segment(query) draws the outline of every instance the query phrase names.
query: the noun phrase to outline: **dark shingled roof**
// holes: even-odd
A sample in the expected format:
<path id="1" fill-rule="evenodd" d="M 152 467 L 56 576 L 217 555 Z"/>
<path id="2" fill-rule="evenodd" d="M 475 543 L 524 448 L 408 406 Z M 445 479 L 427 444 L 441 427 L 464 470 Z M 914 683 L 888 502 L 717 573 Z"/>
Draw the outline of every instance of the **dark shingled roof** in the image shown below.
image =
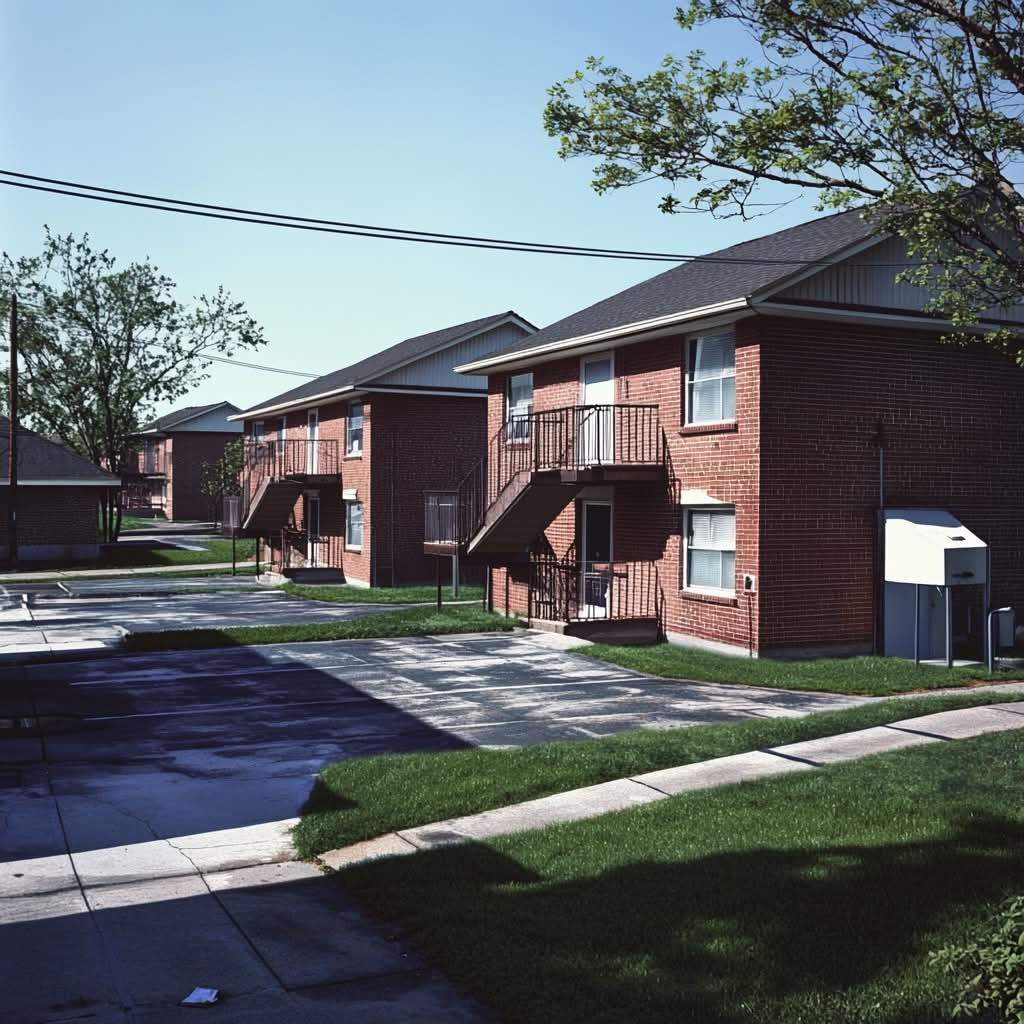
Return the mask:
<path id="1" fill-rule="evenodd" d="M 501 351 L 502 356 L 590 334 L 726 301 L 750 296 L 783 281 L 804 268 L 806 260 L 825 260 L 873 234 L 876 230 L 862 218 L 858 209 L 827 216 L 707 254 L 721 259 L 766 260 L 794 259 L 793 263 L 687 262 L 574 313 Z"/>
<path id="2" fill-rule="evenodd" d="M 166 414 L 141 427 L 139 432 L 166 432 L 183 422 L 225 406 L 229 415 L 239 412 L 239 408 L 231 403 L 223 402 L 218 402 L 207 405 L 185 407 Z"/>
<path id="3" fill-rule="evenodd" d="M 511 317 L 523 320 L 518 314 L 510 310 L 407 339 L 351 365 L 319 377 L 250 407 L 246 412 L 298 401 L 351 386 L 368 384 L 396 367 L 456 341 L 469 334 L 478 333 Z"/>
<path id="4" fill-rule="evenodd" d="M 95 482 L 97 486 L 113 486 L 118 478 L 100 469 L 62 444 L 52 441 L 24 427 L 19 427 L 17 464 L 19 481 L 24 482 L 72 480 L 86 482 Z M 10 420 L 0 415 L 0 483 L 6 484 L 8 480 Z"/>

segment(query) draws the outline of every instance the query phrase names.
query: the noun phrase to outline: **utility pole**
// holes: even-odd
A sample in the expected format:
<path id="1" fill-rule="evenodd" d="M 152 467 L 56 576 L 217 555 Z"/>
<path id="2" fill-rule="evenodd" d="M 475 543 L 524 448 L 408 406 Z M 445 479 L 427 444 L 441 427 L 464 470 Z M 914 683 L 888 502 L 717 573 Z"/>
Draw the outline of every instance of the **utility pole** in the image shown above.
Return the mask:
<path id="1" fill-rule="evenodd" d="M 10 308 L 9 340 L 10 350 L 9 399 L 8 510 L 8 561 L 11 568 L 16 567 L 18 556 L 17 533 L 18 458 L 17 447 L 18 412 L 17 405 L 17 351 L 18 343 L 17 296 L 12 294 Z"/>

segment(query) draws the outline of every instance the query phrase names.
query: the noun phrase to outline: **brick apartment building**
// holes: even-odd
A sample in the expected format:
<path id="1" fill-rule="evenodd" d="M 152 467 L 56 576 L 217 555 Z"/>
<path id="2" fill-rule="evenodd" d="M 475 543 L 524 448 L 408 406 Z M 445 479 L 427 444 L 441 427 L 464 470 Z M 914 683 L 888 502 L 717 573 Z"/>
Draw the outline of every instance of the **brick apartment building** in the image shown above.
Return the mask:
<path id="1" fill-rule="evenodd" d="M 226 444 L 242 434 L 241 424 L 229 421 L 229 417 L 241 411 L 228 401 L 206 405 L 186 407 L 164 415 L 145 426 L 132 440 L 139 449 L 124 473 L 126 506 L 129 511 L 162 511 L 168 520 L 212 520 L 219 514 L 215 500 L 201 491 L 203 462 L 213 464 L 222 456 Z"/>
<path id="2" fill-rule="evenodd" d="M 990 346 L 958 347 L 938 340 L 948 325 L 921 312 L 928 295 L 894 278 L 907 254 L 897 239 L 874 233 L 855 211 L 819 219 L 714 253 L 716 261 L 686 263 L 570 316 L 493 355 L 459 365 L 460 372 L 489 375 L 487 477 L 471 476 L 452 499 L 459 509 L 428 551 L 461 551 L 490 563 L 491 602 L 540 624 L 588 635 L 651 638 L 659 631 L 678 642 L 757 654 L 912 650 L 915 621 L 922 657 L 941 657 L 947 621 L 960 653 L 978 654 L 986 601 L 1024 607 L 1024 370 Z M 885 540 L 898 525 L 940 548 L 986 541 L 992 567 L 960 571 L 944 590 L 926 573 L 908 583 L 890 568 Z M 994 312 L 992 320 L 1024 325 L 1024 306 Z"/>
<path id="3" fill-rule="evenodd" d="M 19 428 L 17 461 L 18 481 L 16 505 L 19 561 L 61 560 L 74 561 L 97 558 L 99 552 L 99 501 L 104 492 L 122 486 L 119 478 L 102 470 L 64 446 L 25 428 Z M 9 459 L 10 420 L 0 415 L 0 560 L 8 558 Z"/>
<path id="4" fill-rule="evenodd" d="M 262 539 L 263 558 L 279 573 L 341 579 L 359 585 L 388 586 L 434 579 L 435 561 L 424 554 L 423 490 L 454 485 L 481 459 L 486 436 L 487 406 L 486 380 L 460 376 L 452 370 L 457 363 L 475 360 L 513 345 L 536 329 L 512 310 L 404 340 L 373 356 L 277 395 L 232 417 L 245 423 L 246 446 L 242 519 L 243 532 Z"/>

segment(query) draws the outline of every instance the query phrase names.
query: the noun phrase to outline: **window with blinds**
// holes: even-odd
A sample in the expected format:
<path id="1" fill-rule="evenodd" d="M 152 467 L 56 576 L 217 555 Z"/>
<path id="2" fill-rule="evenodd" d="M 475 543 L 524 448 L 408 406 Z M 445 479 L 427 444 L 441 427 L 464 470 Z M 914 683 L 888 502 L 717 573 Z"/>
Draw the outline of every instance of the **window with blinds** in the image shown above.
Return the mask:
<path id="1" fill-rule="evenodd" d="M 508 380 L 506 399 L 506 430 L 507 440 L 512 442 L 525 441 L 529 439 L 530 416 L 533 410 L 533 374 L 531 372 L 510 376 Z"/>
<path id="2" fill-rule="evenodd" d="M 735 565 L 736 529 L 734 508 L 723 507 L 711 509 L 690 509 L 685 511 L 684 533 L 686 549 L 684 587 L 735 593 Z"/>
<path id="3" fill-rule="evenodd" d="M 352 402 L 348 404 L 346 427 L 346 454 L 350 456 L 361 455 L 363 447 L 363 425 L 364 407 L 362 402 Z"/>
<path id="4" fill-rule="evenodd" d="M 361 503 L 349 501 L 346 505 L 346 521 L 345 542 L 346 548 L 361 548 L 363 543 L 363 507 Z"/>
<path id="5" fill-rule="evenodd" d="M 735 420 L 735 390 L 736 378 L 735 355 L 735 340 L 732 333 L 694 337 L 687 344 L 687 371 L 685 392 L 686 424 L 729 422 Z"/>

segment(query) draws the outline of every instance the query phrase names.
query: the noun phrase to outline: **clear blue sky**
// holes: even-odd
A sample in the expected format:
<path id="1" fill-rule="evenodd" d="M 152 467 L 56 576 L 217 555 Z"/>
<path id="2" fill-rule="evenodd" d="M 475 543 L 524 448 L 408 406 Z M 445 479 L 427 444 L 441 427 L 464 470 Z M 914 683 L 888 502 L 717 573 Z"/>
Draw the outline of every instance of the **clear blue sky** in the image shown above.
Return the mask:
<path id="1" fill-rule="evenodd" d="M 168 3 L 104 0 L 0 0 L 0 26 L 5 52 L 0 72 L 0 166 L 29 173 L 181 198 L 305 215 L 439 231 L 621 248 L 703 252 L 787 226 L 813 215 L 812 196 L 752 224 L 694 214 L 666 217 L 656 207 L 660 184 L 600 197 L 589 188 L 589 163 L 560 161 L 541 124 L 546 89 L 597 53 L 637 74 L 652 69 L 666 52 L 683 53 L 692 42 L 671 21 L 675 3 L 655 0 L 629 4 L 607 0 L 525 0 L 515 5 L 473 0 L 380 4 L 178 0 Z M 182 299 L 223 284 L 265 327 L 269 343 L 248 360 L 326 373 L 406 337 L 509 308 L 542 326 L 660 271 L 664 265 L 466 250 L 294 232 L 126 209 L 0 187 L 0 248 L 16 256 L 39 251 L 44 223 L 61 233 L 84 231 L 123 261 L 148 256 L 178 283 Z M 246 406 L 296 384 L 299 379 L 219 365 L 188 401 L 230 400 Z M 707 50 L 734 56 L 746 43 L 718 30 L 700 39 Z"/>

